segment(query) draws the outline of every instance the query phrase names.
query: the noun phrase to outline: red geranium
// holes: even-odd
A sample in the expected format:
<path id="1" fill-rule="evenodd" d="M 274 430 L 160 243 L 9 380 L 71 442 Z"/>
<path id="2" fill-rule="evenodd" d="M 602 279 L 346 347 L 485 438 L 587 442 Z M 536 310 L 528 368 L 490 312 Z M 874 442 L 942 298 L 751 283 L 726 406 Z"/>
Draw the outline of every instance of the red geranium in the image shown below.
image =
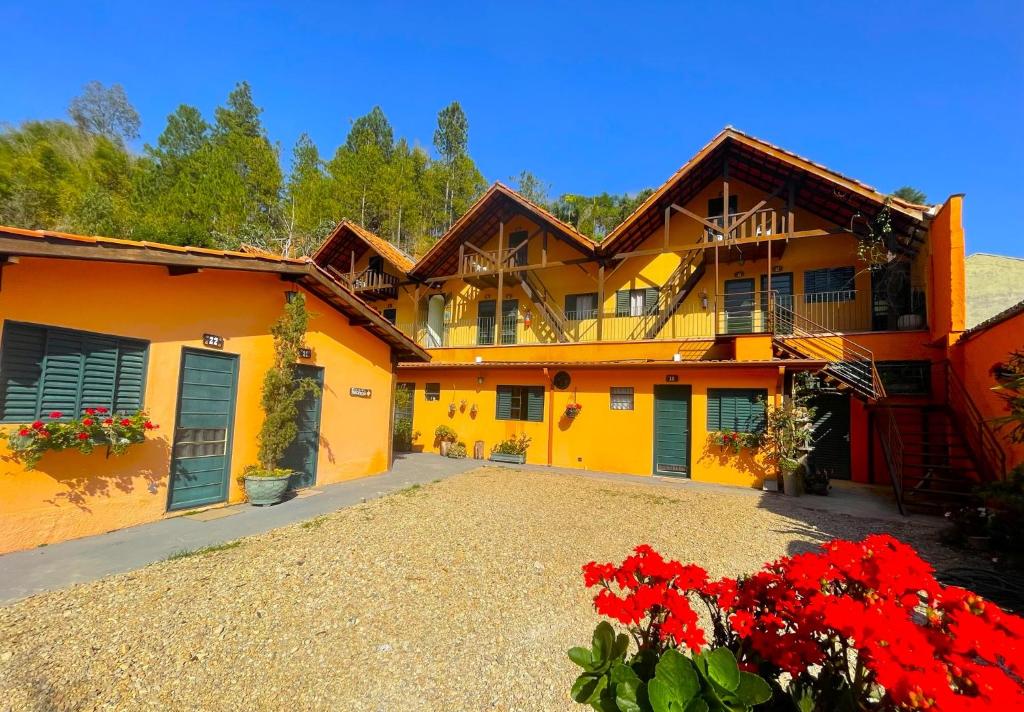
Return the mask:
<path id="1" fill-rule="evenodd" d="M 31 425 L 32 428 L 38 430 L 44 427 L 44 423 L 39 420 L 35 420 Z"/>
<path id="2" fill-rule="evenodd" d="M 83 426 L 88 426 L 86 427 L 93 425 L 94 421 L 90 418 L 85 418 L 81 421 Z"/>
<path id="3" fill-rule="evenodd" d="M 859 709 L 928 709 L 932 711 L 978 709 L 1024 710 L 1024 621 L 965 589 L 940 585 L 929 566 L 912 548 L 887 535 L 873 535 L 860 542 L 831 541 L 817 551 L 781 559 L 746 577 L 708 581 L 703 569 L 666 560 L 648 546 L 641 546 L 619 566 L 591 562 L 583 567 L 585 585 L 603 587 L 594 600 L 596 611 L 630 627 L 639 646 L 660 651 L 677 644 L 698 652 L 705 644 L 730 647 L 744 670 L 757 669 L 777 678 L 787 672 L 795 683 L 813 690 L 821 710 L 840 705 L 837 693 L 852 695 Z M 710 641 L 699 625 L 690 600 L 702 601 L 710 612 L 713 629 Z"/>
<path id="4" fill-rule="evenodd" d="M 84 432 L 80 432 L 76 436 L 78 440 L 86 440 L 89 438 L 89 434 Z"/>
<path id="5" fill-rule="evenodd" d="M 21 428 L 19 431 L 19 435 L 22 437 L 26 437 L 31 435 L 33 432 L 31 429 L 27 428 Z"/>
<path id="6" fill-rule="evenodd" d="M 52 411 L 49 415 L 50 420 L 51 419 L 58 419 L 62 417 L 63 417 L 63 413 L 60 411 Z"/>
<path id="7" fill-rule="evenodd" d="M 131 425 L 131 420 L 127 418 L 124 418 L 120 420 L 120 425 L 125 426 L 127 426 L 126 427 Z"/>

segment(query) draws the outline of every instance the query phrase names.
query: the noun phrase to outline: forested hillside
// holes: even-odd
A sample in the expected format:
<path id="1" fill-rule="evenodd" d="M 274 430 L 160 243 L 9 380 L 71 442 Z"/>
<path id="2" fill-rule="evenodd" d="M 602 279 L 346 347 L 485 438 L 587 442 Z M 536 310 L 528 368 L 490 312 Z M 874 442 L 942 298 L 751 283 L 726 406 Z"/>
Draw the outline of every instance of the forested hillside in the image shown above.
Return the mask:
<path id="1" fill-rule="evenodd" d="M 286 156 L 265 130 L 249 84 L 240 82 L 209 118 L 185 103 L 171 114 L 155 143 L 134 152 L 128 144 L 139 136 L 141 119 L 120 86 L 105 87 L 94 82 L 69 103 L 68 120 L 29 121 L 0 129 L 0 223 L 29 228 L 42 228 L 211 247 L 237 248 L 243 242 L 290 255 L 309 254 L 340 218 L 351 218 L 411 253 L 421 253 L 461 215 L 489 184 L 469 154 L 469 120 L 457 101 L 439 111 L 430 149 L 397 136 L 380 106 L 351 122 L 349 131 L 332 156 L 324 156 L 308 135 L 302 135 Z M 585 233 L 600 240 L 650 192 L 635 196 L 565 194 L 551 201 L 548 186 L 526 170 L 509 182 Z"/>

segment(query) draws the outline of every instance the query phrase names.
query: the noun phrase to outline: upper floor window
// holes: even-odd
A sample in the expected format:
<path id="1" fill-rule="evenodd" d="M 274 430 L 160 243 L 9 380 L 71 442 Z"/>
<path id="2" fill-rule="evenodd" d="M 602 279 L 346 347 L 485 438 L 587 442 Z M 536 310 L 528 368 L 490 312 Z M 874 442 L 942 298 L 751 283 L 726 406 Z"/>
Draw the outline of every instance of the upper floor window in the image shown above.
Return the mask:
<path id="1" fill-rule="evenodd" d="M 440 383 L 431 383 L 427 382 L 424 387 L 424 396 L 426 401 L 440 401 Z"/>
<path id="2" fill-rule="evenodd" d="M 659 290 L 655 288 L 621 290 L 616 292 L 616 317 L 639 316 L 658 313 L 658 302 Z"/>
<path id="3" fill-rule="evenodd" d="M 767 389 L 707 389 L 707 429 L 714 432 L 733 431 L 750 433 L 759 432 L 765 428 Z"/>
<path id="4" fill-rule="evenodd" d="M 529 248 L 526 244 L 528 240 L 528 235 L 527 231 L 512 232 L 509 238 L 509 248 L 511 252 L 510 266 L 522 266 L 528 264 L 527 257 L 527 252 Z"/>
<path id="5" fill-rule="evenodd" d="M 930 394 L 931 388 L 930 370 L 931 366 L 931 361 L 879 361 L 876 365 L 882 383 L 888 395 L 917 395 L 926 396 Z"/>
<path id="6" fill-rule="evenodd" d="M 478 303 L 477 332 L 477 345 L 494 345 L 496 300 L 483 300 Z M 502 301 L 502 313 L 500 327 L 500 344 L 505 345 L 517 344 L 518 312 L 518 299 L 507 299 Z"/>
<path id="7" fill-rule="evenodd" d="M 142 409 L 148 347 L 146 341 L 46 326 L 7 321 L 4 325 L 0 355 L 0 422 L 19 422 L 38 419 L 56 411 L 75 418 L 88 407 L 105 407 L 116 413 L 129 413 Z"/>
<path id="8" fill-rule="evenodd" d="M 378 255 L 371 255 L 368 260 L 368 270 L 379 274 L 384 272 L 384 267 L 383 258 Z"/>
<path id="9" fill-rule="evenodd" d="M 537 386 L 498 385 L 496 389 L 496 420 L 516 420 L 536 422 L 543 422 L 544 398 L 544 386 Z"/>
<path id="10" fill-rule="evenodd" d="M 724 197 L 718 197 L 709 199 L 707 205 L 707 217 L 720 217 L 723 215 Z M 738 195 L 731 195 L 729 199 L 729 214 L 731 215 L 738 212 Z"/>
<path id="11" fill-rule="evenodd" d="M 805 302 L 811 303 L 818 302 L 830 302 L 853 301 L 855 297 L 855 271 L 853 266 L 848 267 L 827 268 L 804 271 L 804 284 Z"/>
<path id="12" fill-rule="evenodd" d="M 567 318 L 571 320 L 590 319 L 596 318 L 598 309 L 597 296 L 596 292 L 591 293 L 571 294 L 566 295 L 565 300 L 565 314 Z"/>
<path id="13" fill-rule="evenodd" d="M 397 310 L 394 308 L 386 308 L 382 310 L 382 316 L 389 322 L 393 325 L 396 324 L 397 316 Z"/>

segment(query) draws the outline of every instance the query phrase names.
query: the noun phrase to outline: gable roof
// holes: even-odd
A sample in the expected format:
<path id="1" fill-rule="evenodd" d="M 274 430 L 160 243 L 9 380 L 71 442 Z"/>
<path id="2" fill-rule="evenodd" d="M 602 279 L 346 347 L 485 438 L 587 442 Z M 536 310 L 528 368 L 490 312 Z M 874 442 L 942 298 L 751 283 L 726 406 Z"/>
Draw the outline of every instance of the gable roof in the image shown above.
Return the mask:
<path id="1" fill-rule="evenodd" d="M 412 271 L 415 276 L 426 277 L 455 271 L 459 243 L 479 237 L 485 240 L 491 237 L 499 222 L 506 221 L 515 214 L 525 214 L 552 231 L 556 237 L 571 245 L 586 256 L 595 256 L 596 243 L 540 206 L 529 200 L 516 191 L 500 182 L 495 182 L 451 227 L 418 261 Z"/>
<path id="2" fill-rule="evenodd" d="M 47 230 L 30 230 L 0 225 L 0 256 L 20 256 L 59 259 L 71 259 L 197 269 L 217 269 L 280 274 L 281 278 L 300 284 L 346 316 L 352 325 L 360 326 L 390 345 L 397 358 L 427 361 L 430 357 L 421 347 L 387 321 L 383 316 L 308 258 L 290 258 L 259 251 L 233 251 L 171 245 L 163 243 L 129 240 L 98 236 L 86 236 Z"/>
<path id="3" fill-rule="evenodd" d="M 668 179 L 602 241 L 600 251 L 608 256 L 633 249 L 663 223 L 664 210 L 674 203 L 682 205 L 690 200 L 712 180 L 721 175 L 725 158 L 730 158 L 729 173 L 731 177 L 769 193 L 790 177 L 799 177 L 795 195 L 796 204 L 839 225 L 846 225 L 857 212 L 873 213 L 889 199 L 895 229 L 911 235 L 926 219 L 929 208 L 886 195 L 866 184 L 734 128 L 728 125 Z"/>
<path id="4" fill-rule="evenodd" d="M 373 250 L 402 274 L 406 274 L 413 269 L 414 263 L 413 258 L 388 241 L 348 219 L 342 220 L 316 251 L 311 259 L 319 265 L 324 266 L 332 263 L 338 258 L 344 258 L 344 265 L 350 260 L 352 251 L 356 251 L 356 259 L 360 258 L 367 248 Z"/>

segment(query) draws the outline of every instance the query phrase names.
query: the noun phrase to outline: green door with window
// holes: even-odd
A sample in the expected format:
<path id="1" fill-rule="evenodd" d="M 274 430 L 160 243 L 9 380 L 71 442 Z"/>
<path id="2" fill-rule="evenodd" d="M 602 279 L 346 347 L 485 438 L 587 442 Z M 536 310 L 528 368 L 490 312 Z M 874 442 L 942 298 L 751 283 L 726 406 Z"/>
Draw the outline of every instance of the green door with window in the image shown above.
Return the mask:
<path id="1" fill-rule="evenodd" d="M 812 432 L 812 458 L 814 467 L 826 471 L 832 479 L 850 480 L 851 459 L 850 438 L 850 395 L 841 393 L 821 393 L 814 398 L 810 404 L 815 408 L 815 419 Z"/>
<path id="2" fill-rule="evenodd" d="M 238 356 L 184 348 L 182 356 L 169 490 L 168 510 L 175 510 L 226 501 L 228 492 L 233 424 L 237 391 Z"/>
<path id="3" fill-rule="evenodd" d="M 673 385 L 655 385 L 654 390 L 654 473 L 683 477 L 689 477 L 690 401 L 691 386 Z"/>
<path id="4" fill-rule="evenodd" d="M 793 273 L 789 273 L 776 273 L 771 276 L 771 289 L 774 293 L 774 314 L 768 315 L 769 300 L 767 275 L 761 275 L 760 282 L 760 290 L 762 325 L 763 329 L 767 329 L 769 324 L 773 324 L 774 332 L 780 334 L 793 334 L 793 313 L 794 309 L 793 292 Z"/>
<path id="5" fill-rule="evenodd" d="M 725 281 L 724 286 L 724 330 L 726 334 L 739 333 L 749 333 L 754 331 L 754 279 L 734 279 Z"/>
<path id="6" fill-rule="evenodd" d="M 293 471 L 289 484 L 292 489 L 296 489 L 313 486 L 316 481 L 316 474 L 319 445 L 323 388 L 324 382 L 324 368 L 316 366 L 297 364 L 295 374 L 298 379 L 311 378 L 318 386 L 318 393 L 307 393 L 298 405 L 297 427 L 298 431 L 296 437 L 284 454 L 280 466 Z"/>

